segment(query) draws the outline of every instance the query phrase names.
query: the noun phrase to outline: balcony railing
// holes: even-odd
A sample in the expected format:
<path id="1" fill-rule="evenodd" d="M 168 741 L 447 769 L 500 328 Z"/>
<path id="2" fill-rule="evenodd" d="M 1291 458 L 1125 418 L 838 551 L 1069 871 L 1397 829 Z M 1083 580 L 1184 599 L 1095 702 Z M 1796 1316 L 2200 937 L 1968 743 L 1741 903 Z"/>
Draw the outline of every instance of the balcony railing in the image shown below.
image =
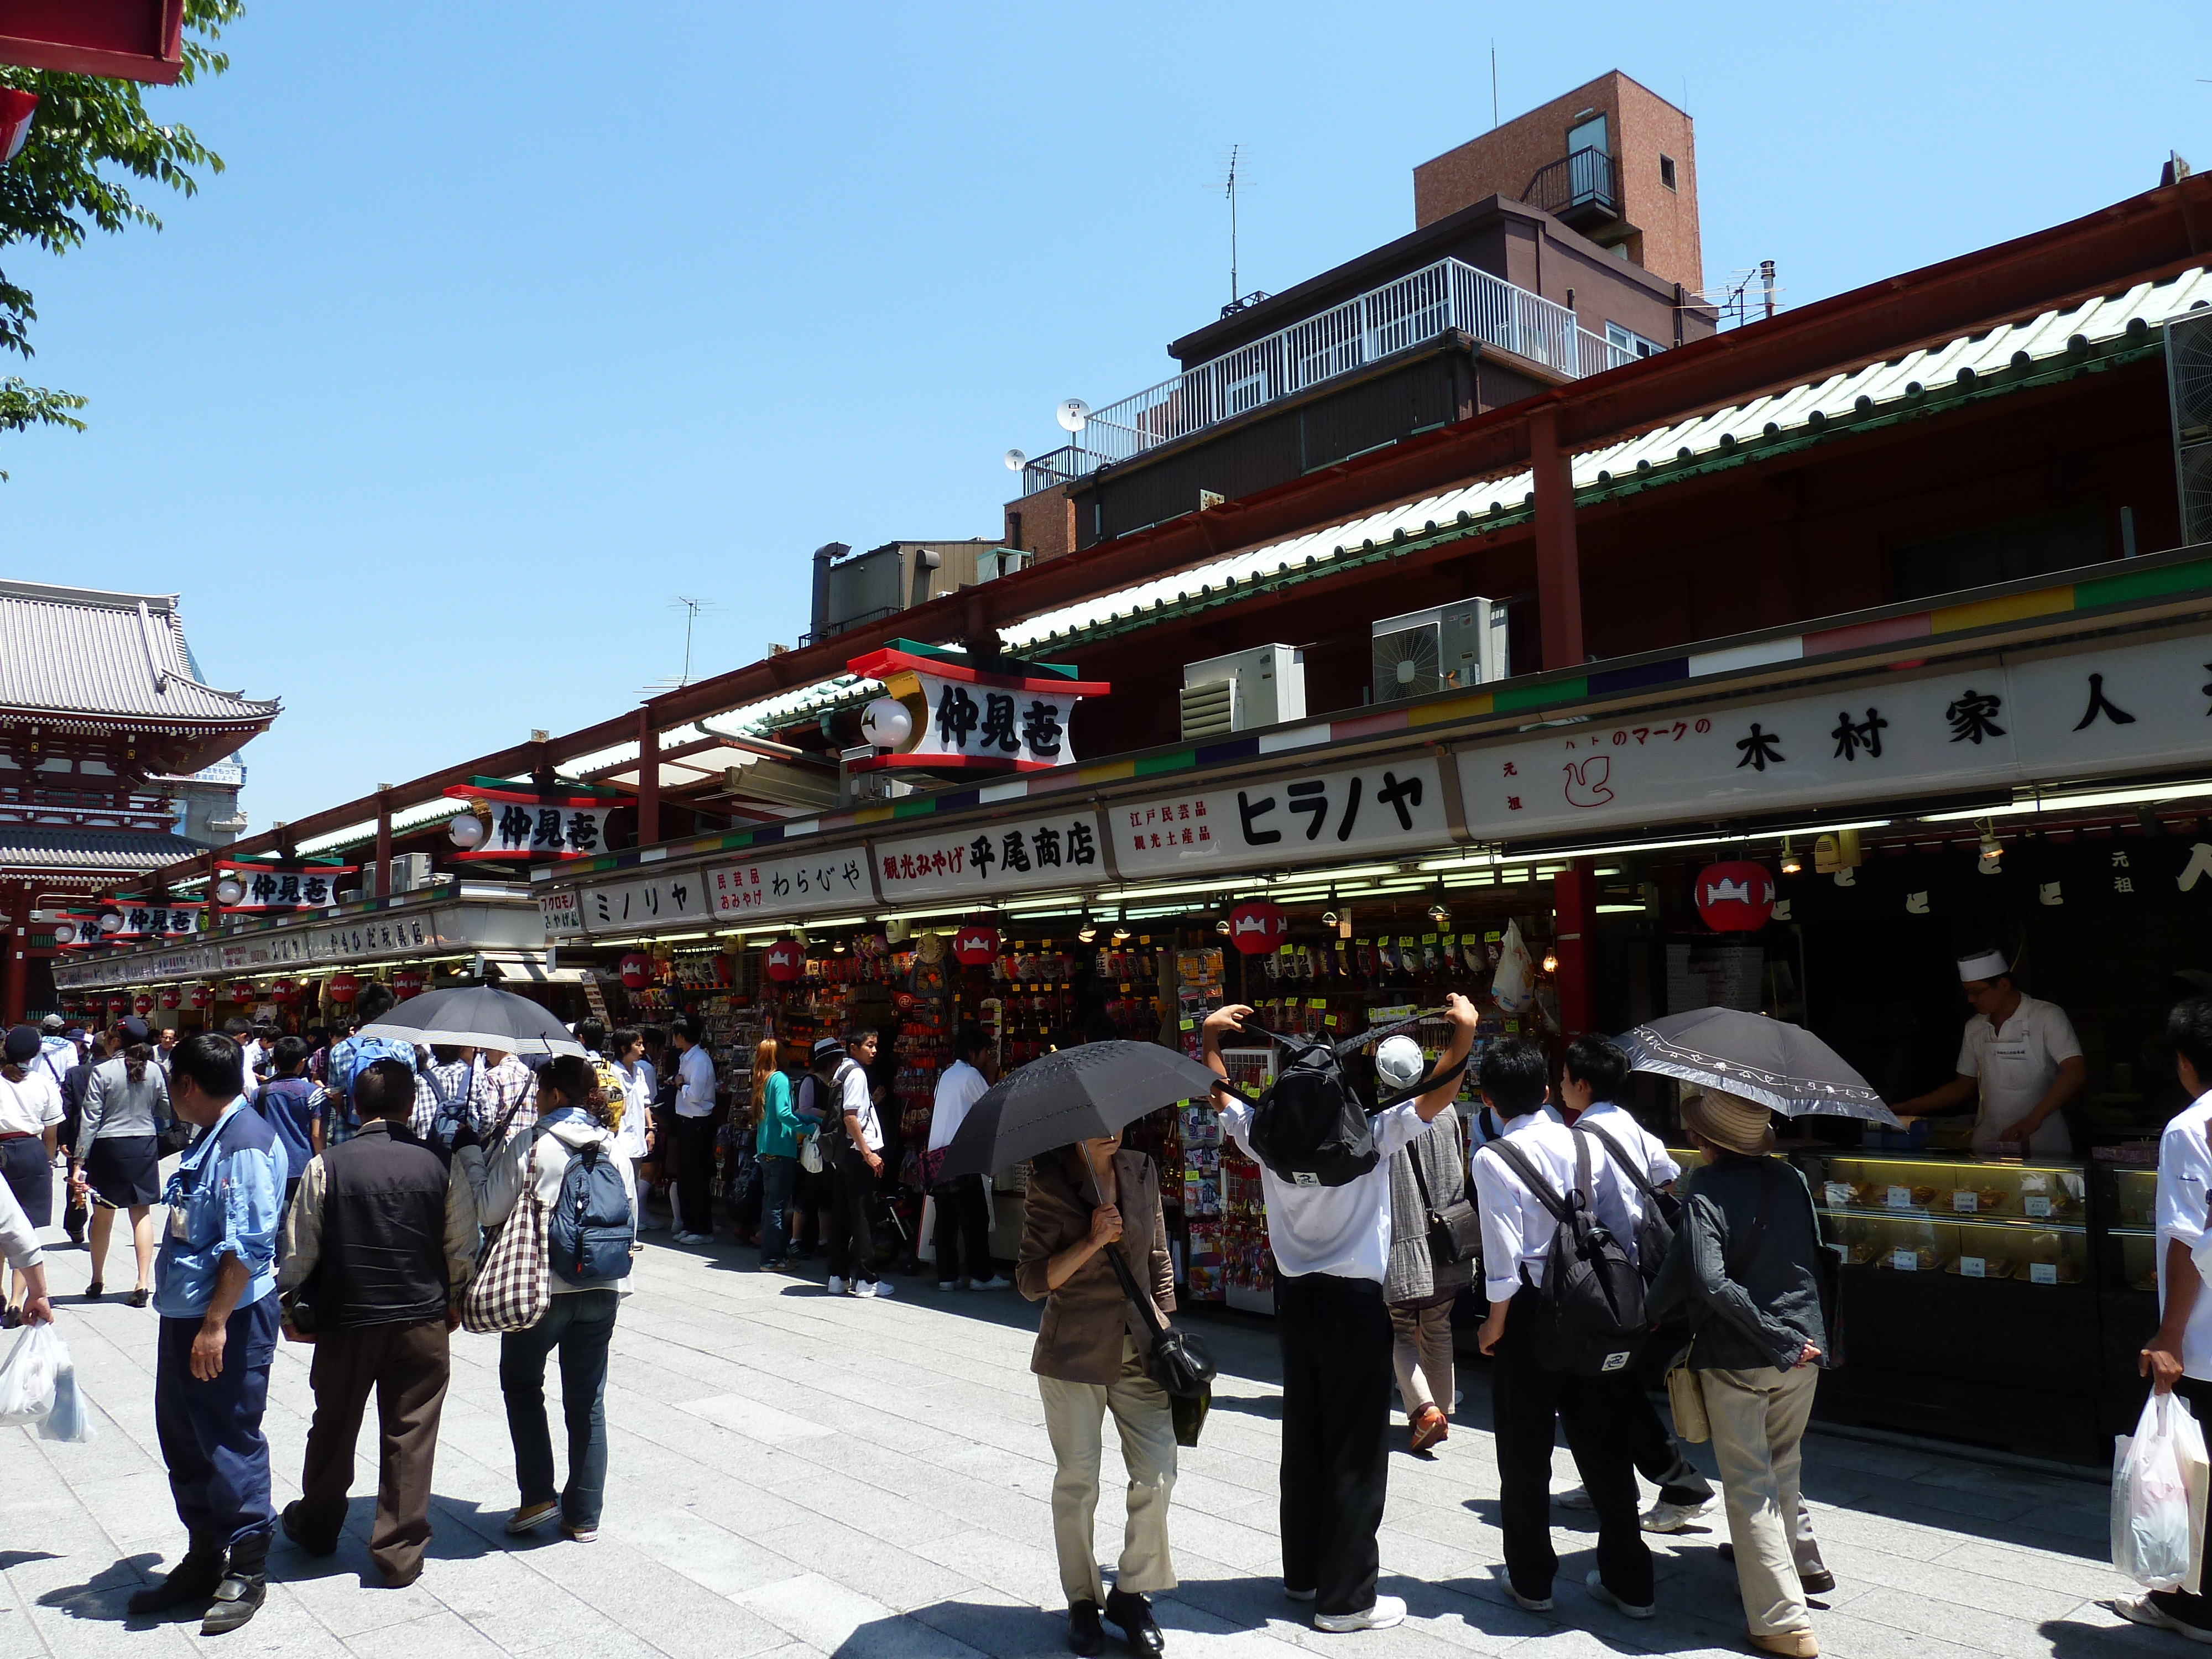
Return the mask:
<path id="1" fill-rule="evenodd" d="M 1547 211 L 1570 225 L 1620 217 L 1621 196 L 1618 160 L 1603 150 L 1590 146 L 1574 152 L 1537 170 L 1520 198 L 1525 204 Z"/>
<path id="2" fill-rule="evenodd" d="M 1449 257 L 1099 410 L 1090 416 L 1078 443 L 1030 460 L 1023 472 L 1025 492 L 1067 483 L 1434 338 L 1448 331 L 1460 331 L 1577 379 L 1633 361 L 1636 355 L 1577 327 L 1572 311 L 1457 259 Z"/>

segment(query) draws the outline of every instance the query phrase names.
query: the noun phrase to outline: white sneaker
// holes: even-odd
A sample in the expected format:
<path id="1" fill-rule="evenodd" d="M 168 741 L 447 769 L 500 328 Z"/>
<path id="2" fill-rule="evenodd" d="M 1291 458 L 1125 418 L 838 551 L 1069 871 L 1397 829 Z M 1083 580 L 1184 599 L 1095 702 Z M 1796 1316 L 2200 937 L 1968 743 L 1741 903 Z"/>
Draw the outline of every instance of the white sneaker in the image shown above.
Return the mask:
<path id="1" fill-rule="evenodd" d="M 1312 1626 L 1318 1632 L 1328 1633 L 1343 1633 L 1392 1627 L 1403 1622 L 1407 1612 L 1403 1599 L 1379 1595 L 1369 1608 L 1351 1613 L 1334 1615 L 1316 1615 Z"/>
<path id="2" fill-rule="evenodd" d="M 1012 1281 L 996 1274 L 990 1278 L 980 1280 L 971 1280 L 968 1287 L 970 1291 L 1000 1291 L 1012 1288 Z"/>
<path id="3" fill-rule="evenodd" d="M 1552 1612 L 1554 1608 L 1554 1601 L 1551 1596 L 1538 1597 L 1524 1595 L 1508 1583 L 1506 1587 L 1509 1596 L 1516 1606 L 1526 1611 L 1534 1612 Z"/>
<path id="4" fill-rule="evenodd" d="M 2157 1606 L 2148 1592 L 2128 1596 L 2115 1596 L 2104 1603 L 2112 1611 L 2132 1622 L 2172 1632 L 2188 1639 L 2203 1644 L 2212 1644 L 2212 1632 L 2187 1625 Z"/>
<path id="5" fill-rule="evenodd" d="M 833 1297 L 843 1295 L 846 1290 L 846 1282 L 842 1278 L 833 1275 L 827 1279 L 826 1291 L 829 1295 Z"/>
<path id="6" fill-rule="evenodd" d="M 1584 1487 L 1578 1486 L 1565 1492 L 1554 1495 L 1553 1502 L 1561 1508 L 1571 1510 L 1586 1511 L 1594 1510 L 1594 1504 Z"/>
<path id="7" fill-rule="evenodd" d="M 881 1299 L 889 1299 L 896 1295 L 895 1288 L 889 1279 L 878 1279 L 860 1287 L 860 1293 Z"/>
<path id="8" fill-rule="evenodd" d="M 1656 1604 L 1629 1604 L 1618 1596 L 1603 1584 L 1601 1573 L 1593 1569 L 1587 1576 L 1585 1581 L 1586 1589 L 1594 1599 L 1632 1619 L 1645 1620 L 1654 1617 Z"/>
<path id="9" fill-rule="evenodd" d="M 1710 1498 L 1696 1503 L 1677 1504 L 1660 1499 L 1639 1518 L 1642 1531 L 1656 1534 L 1677 1534 L 1688 1529 L 1692 1522 L 1711 1510 L 1717 1500 Z"/>

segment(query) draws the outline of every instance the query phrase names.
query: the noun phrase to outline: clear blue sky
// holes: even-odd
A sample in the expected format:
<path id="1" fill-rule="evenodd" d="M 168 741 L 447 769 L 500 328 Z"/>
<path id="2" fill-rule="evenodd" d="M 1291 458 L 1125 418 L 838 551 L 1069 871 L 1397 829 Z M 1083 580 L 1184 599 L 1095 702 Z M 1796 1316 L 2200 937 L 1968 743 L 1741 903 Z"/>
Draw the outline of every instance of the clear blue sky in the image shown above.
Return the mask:
<path id="1" fill-rule="evenodd" d="M 2211 31 L 2202 4 L 1972 4 L 1735 9 L 1443 5 L 794 6 L 542 3 L 333 5 L 253 0 L 221 81 L 154 97 L 229 162 L 195 200 L 162 202 L 167 230 L 100 240 L 58 262 L 19 251 L 6 268 L 37 294 L 35 377 L 89 395 L 88 433 L 0 436 L 7 576 L 176 591 L 208 677 L 287 704 L 273 732 L 247 750 L 256 829 L 525 738 L 609 717 L 682 665 L 681 592 L 716 602 L 697 639 L 702 672 L 736 667 L 804 629 L 809 552 L 820 543 L 1000 534 L 1006 447 L 1051 448 L 1057 399 L 1113 400 L 1164 376 L 1164 343 L 1214 315 L 1228 292 L 1226 213 L 1214 184 L 1229 144 L 1245 144 L 1255 186 L 1242 205 L 1243 285 L 1277 290 L 1412 228 L 1411 167 L 1489 126 L 1492 36 L 1506 117 L 1617 66 L 1695 116 L 1708 288 L 1767 257 L 1796 304 L 2079 215 L 2152 185 L 2168 148 L 2212 163 Z"/>

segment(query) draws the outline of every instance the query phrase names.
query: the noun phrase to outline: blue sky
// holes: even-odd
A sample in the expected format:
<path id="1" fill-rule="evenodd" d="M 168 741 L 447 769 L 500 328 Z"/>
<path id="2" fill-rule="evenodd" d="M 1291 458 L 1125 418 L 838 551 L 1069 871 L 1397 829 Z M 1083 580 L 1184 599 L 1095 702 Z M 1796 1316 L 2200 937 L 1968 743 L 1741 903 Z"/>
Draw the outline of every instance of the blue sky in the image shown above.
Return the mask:
<path id="1" fill-rule="evenodd" d="M 253 0 L 221 81 L 155 98 L 229 162 L 195 200 L 162 203 L 167 230 L 100 240 L 58 262 L 18 250 L 6 268 L 37 294 L 35 378 L 89 395 L 88 433 L 0 436 L 8 576 L 184 593 L 187 627 L 212 681 L 285 700 L 286 714 L 246 752 L 256 829 L 525 738 L 611 716 L 682 665 L 681 593 L 708 599 L 695 659 L 703 672 L 739 665 L 804 629 L 809 552 L 820 543 L 999 534 L 1007 447 L 1053 447 L 1059 398 L 1110 402 L 1165 375 L 1164 342 L 1215 315 L 1229 286 L 1220 159 L 1240 142 L 1255 185 L 1241 205 L 1243 285 L 1276 290 L 1413 228 L 1411 167 L 1489 127 L 1492 38 L 1506 117 L 1617 66 L 1694 115 L 1708 288 L 1768 257 L 1796 304 L 2087 212 L 2151 185 L 2169 147 L 2212 167 L 2211 34 L 2201 5 L 2133 3 L 2086 27 L 2078 8 L 2033 3 L 1680 9 L 1463 5 L 769 6 L 634 3 L 304 4 Z"/>

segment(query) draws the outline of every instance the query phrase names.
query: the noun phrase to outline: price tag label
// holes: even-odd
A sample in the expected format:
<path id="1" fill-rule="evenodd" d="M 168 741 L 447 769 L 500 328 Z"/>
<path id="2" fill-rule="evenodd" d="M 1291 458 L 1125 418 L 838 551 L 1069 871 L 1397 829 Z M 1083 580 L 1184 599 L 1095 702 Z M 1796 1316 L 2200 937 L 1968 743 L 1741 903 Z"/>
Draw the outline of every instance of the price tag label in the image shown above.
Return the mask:
<path id="1" fill-rule="evenodd" d="M 2057 1264 L 2046 1262 L 2029 1263 L 2029 1279 L 2032 1283 L 2054 1285 L 2058 1282 Z"/>
<path id="2" fill-rule="evenodd" d="M 2048 1218 L 2052 1212 L 2052 1200 L 2047 1196 L 2031 1195 L 2023 1199 L 2023 1212 L 2030 1218 Z"/>
<path id="3" fill-rule="evenodd" d="M 1893 1251 L 1891 1255 L 1891 1266 L 1894 1270 L 1910 1272 L 1917 1271 L 1919 1267 L 1918 1257 L 1913 1250 L 1899 1249 Z"/>
<path id="4" fill-rule="evenodd" d="M 1969 1255 L 1960 1257 L 1959 1263 L 1961 1275 L 1967 1278 L 1982 1279 L 1986 1277 L 1984 1259 Z"/>
<path id="5" fill-rule="evenodd" d="M 1853 1197 L 1853 1188 L 1850 1182 L 1830 1181 L 1824 1183 L 1824 1198 L 1826 1204 L 1832 1206 L 1849 1206 Z"/>
<path id="6" fill-rule="evenodd" d="M 1911 1188 L 1901 1186 L 1890 1186 L 1886 1190 L 1886 1203 L 1887 1207 L 1893 1209 L 1906 1209 L 1913 1207 Z"/>
<path id="7" fill-rule="evenodd" d="M 1958 1188 L 1952 1195 L 1952 1206 L 1955 1212 L 1965 1213 L 1977 1212 L 1978 1208 L 1978 1191 Z M 1980 1276 L 1978 1267 L 1972 1276 Z"/>

